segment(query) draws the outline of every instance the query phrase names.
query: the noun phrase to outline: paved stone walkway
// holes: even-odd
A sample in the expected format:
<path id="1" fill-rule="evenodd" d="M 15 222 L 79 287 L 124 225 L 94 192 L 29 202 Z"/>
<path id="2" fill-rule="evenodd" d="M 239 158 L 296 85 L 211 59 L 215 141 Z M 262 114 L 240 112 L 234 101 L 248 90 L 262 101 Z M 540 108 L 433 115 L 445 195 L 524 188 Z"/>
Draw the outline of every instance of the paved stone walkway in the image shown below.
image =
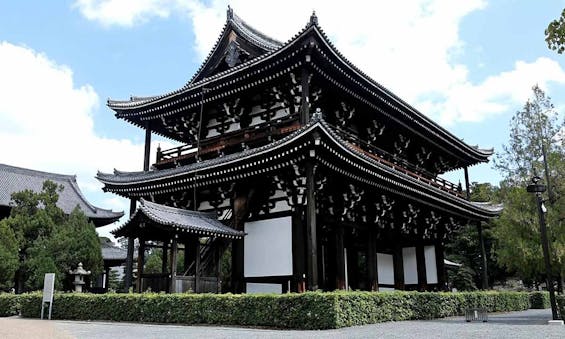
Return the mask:
<path id="1" fill-rule="evenodd" d="M 294 331 L 208 326 L 155 325 L 149 324 L 73 321 L 52 321 L 18 318 L 20 317 L 0 318 L 0 338 L 90 338 L 94 339 L 113 338 L 123 339 L 132 338 L 186 338 L 190 337 L 201 338 L 456 338 L 460 339 L 467 338 L 510 338 L 515 339 L 548 338 L 565 339 L 565 326 L 546 325 L 547 320 L 551 318 L 550 310 L 528 310 L 528 311 L 489 315 L 489 323 L 466 323 L 462 317 L 456 317 L 426 321 L 414 321 L 392 322 L 333 330 L 315 331 Z"/>

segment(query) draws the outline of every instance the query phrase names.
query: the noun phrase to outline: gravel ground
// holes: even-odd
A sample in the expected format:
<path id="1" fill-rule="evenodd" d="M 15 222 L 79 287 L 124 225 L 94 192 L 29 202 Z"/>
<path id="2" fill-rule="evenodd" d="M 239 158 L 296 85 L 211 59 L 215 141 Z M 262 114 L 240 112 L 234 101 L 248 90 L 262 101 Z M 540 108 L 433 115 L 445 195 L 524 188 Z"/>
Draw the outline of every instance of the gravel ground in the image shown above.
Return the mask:
<path id="1" fill-rule="evenodd" d="M 488 323 L 466 323 L 462 317 L 457 317 L 425 321 L 414 321 L 392 322 L 333 330 L 315 331 L 293 331 L 227 327 L 203 326 L 156 325 L 148 324 L 69 321 L 47 321 L 24 319 L 18 317 L 0 318 L 0 338 L 113 338 L 125 339 L 130 338 L 185 338 L 189 337 L 202 338 L 462 338 L 510 338 L 514 339 L 525 338 L 565 338 L 565 326 L 546 325 L 547 320 L 551 318 L 551 310 L 529 310 L 527 311 L 490 315 Z"/>

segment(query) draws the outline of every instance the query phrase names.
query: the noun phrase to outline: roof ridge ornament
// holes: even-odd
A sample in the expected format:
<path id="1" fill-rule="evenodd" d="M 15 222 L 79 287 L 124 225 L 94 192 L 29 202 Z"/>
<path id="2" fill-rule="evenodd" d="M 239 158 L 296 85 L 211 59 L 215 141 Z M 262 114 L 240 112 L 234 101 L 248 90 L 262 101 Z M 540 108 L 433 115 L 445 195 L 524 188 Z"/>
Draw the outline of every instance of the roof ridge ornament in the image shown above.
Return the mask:
<path id="1" fill-rule="evenodd" d="M 316 25 L 317 27 L 318 23 L 318 18 L 316 14 L 315 10 L 313 10 L 311 15 L 310 18 L 309 24 L 312 25 Z"/>
<path id="2" fill-rule="evenodd" d="M 316 122 L 322 120 L 323 118 L 323 117 L 322 113 L 321 108 L 318 107 L 312 115 L 312 122 Z"/>
<path id="3" fill-rule="evenodd" d="M 227 21 L 233 20 L 234 18 L 234 12 L 230 5 L 228 5 L 227 8 L 227 12 L 226 17 Z"/>

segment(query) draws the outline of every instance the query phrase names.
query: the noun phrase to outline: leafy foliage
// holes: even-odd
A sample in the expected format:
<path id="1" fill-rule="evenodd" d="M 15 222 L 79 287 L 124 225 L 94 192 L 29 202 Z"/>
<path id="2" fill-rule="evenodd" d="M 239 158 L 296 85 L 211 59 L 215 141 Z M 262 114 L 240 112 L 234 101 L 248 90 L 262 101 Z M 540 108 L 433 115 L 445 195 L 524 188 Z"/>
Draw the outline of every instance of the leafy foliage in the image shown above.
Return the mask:
<path id="1" fill-rule="evenodd" d="M 464 265 L 459 269 L 453 270 L 449 270 L 449 279 L 454 287 L 460 291 L 469 291 L 476 290 L 478 286 L 482 286 L 482 278 L 483 262 L 477 226 L 474 222 L 463 226 L 455 231 L 451 240 L 446 245 L 446 255 L 448 259 Z M 488 280 L 490 287 L 497 281 L 505 280 L 506 274 L 503 268 L 498 265 L 493 248 L 494 239 L 492 222 L 483 223 L 483 238 L 487 261 L 487 266 Z M 499 202 L 498 189 L 489 183 L 481 183 L 473 182 L 470 187 L 471 195 L 471 201 L 482 202 Z"/>
<path id="2" fill-rule="evenodd" d="M 30 190 L 26 190 L 12 194 L 13 206 L 10 217 L 2 221 L 1 225 L 5 225 L 13 232 L 19 252 L 19 261 L 17 265 L 16 284 L 18 291 L 27 290 L 34 290 L 42 288 L 45 273 L 56 273 L 56 287 L 61 289 L 63 278 L 68 271 L 80 262 L 95 274 L 102 271 L 102 260 L 99 240 L 94 226 L 77 206 L 68 217 L 56 204 L 63 188 L 50 181 L 45 181 L 41 192 L 37 193 Z"/>
<path id="3" fill-rule="evenodd" d="M 557 53 L 562 54 L 565 50 L 565 8 L 559 18 L 551 22 L 548 26 L 545 31 L 545 39 L 550 49 L 557 51 Z"/>
<path id="4" fill-rule="evenodd" d="M 293 293 L 280 295 L 264 294 L 255 295 L 247 294 L 238 295 L 226 294 L 156 294 L 152 293 L 136 294 L 55 294 L 53 313 L 53 319 L 126 321 L 193 324 L 213 324 L 247 326 L 262 326 L 278 328 L 311 329 L 323 329 L 368 324 L 387 321 L 396 321 L 414 319 L 429 319 L 463 314 L 465 308 L 484 307 L 490 312 L 497 312 L 523 310 L 530 308 L 530 294 L 522 292 L 464 292 L 460 293 L 410 292 L 375 293 L 371 292 L 310 292 L 298 294 Z M 38 292 L 19 296 L 23 317 L 39 317 L 41 296 Z"/>
<path id="5" fill-rule="evenodd" d="M 0 293 L 0 317 L 4 317 L 16 315 L 18 314 L 20 309 L 19 300 L 20 295 L 9 293 Z"/>
<path id="6" fill-rule="evenodd" d="M 565 128 L 565 119 L 560 118 L 550 100 L 538 86 L 533 86 L 533 98 L 526 102 L 522 110 L 518 111 L 512 119 L 509 144 L 504 146 L 504 150 L 495 160 L 495 166 L 505 177 L 498 194 L 505 207 L 500 219 L 495 222 L 494 235 L 496 239 L 496 252 L 499 263 L 518 274 L 523 280 L 541 281 L 544 270 L 539 230 L 539 222 L 535 198 L 532 194 L 527 193 L 525 189 L 532 177 L 536 174 L 544 178 L 549 177 L 553 194 L 548 201 L 546 218 L 551 251 L 553 273 L 562 277 L 565 273 L 565 225 L 564 221 L 565 209 L 565 141 L 563 135 Z M 542 152 L 542 144 L 546 151 L 549 171 L 545 173 Z"/>
<path id="7" fill-rule="evenodd" d="M 557 296 L 556 296 L 559 312 L 560 316 L 561 314 L 561 319 L 564 319 L 565 321 L 565 295 L 559 295 Z"/>
<path id="8" fill-rule="evenodd" d="M 550 300 L 549 293 L 547 292 L 543 292 L 539 291 L 537 292 L 532 292 L 530 295 L 530 304 L 532 309 L 543 309 L 550 308 Z"/>
<path id="9" fill-rule="evenodd" d="M 7 290 L 13 287 L 13 281 L 15 273 L 18 267 L 18 247 L 14 233 L 5 220 L 0 221 L 0 290 Z"/>

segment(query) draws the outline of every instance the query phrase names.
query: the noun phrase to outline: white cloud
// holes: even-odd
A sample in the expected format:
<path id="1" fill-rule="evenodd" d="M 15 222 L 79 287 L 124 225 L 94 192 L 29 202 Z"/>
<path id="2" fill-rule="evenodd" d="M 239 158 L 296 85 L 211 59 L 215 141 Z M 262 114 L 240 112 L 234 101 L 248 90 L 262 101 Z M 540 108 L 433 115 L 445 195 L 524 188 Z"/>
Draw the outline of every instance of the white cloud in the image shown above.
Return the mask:
<path id="1" fill-rule="evenodd" d="M 97 170 L 112 171 L 114 166 L 126 170 L 139 170 L 143 156 L 143 147 L 126 139 L 119 140 L 99 137 L 94 132 L 92 114 L 99 104 L 98 95 L 90 85 L 77 86 L 73 81 L 72 71 L 66 66 L 59 65 L 44 55 L 26 47 L 14 45 L 7 42 L 0 42 L 0 92 L 2 96 L 0 103 L 0 144 L 3 145 L 1 162 L 11 165 L 64 174 L 76 174 L 80 186 L 86 192 L 100 192 L 101 184 L 94 179 Z M 121 204 L 101 205 L 102 207 L 120 210 Z"/>
<path id="2" fill-rule="evenodd" d="M 466 52 L 464 42 L 460 39 L 459 30 L 462 19 L 473 12 L 482 10 L 487 6 L 485 0 L 453 1 L 449 0 L 377 1 L 349 0 L 346 4 L 317 0 L 307 1 L 303 0 L 267 1 L 232 0 L 228 1 L 239 16 L 265 33 L 283 41 L 287 40 L 304 27 L 312 11 L 316 10 L 321 25 L 340 51 L 362 70 L 431 117 L 444 124 L 451 124 L 462 121 L 481 121 L 491 116 L 505 112 L 522 103 L 528 96 L 532 85 L 538 83 L 543 87 L 552 82 L 565 83 L 563 70 L 558 63 L 546 58 L 540 58 L 534 61 L 516 61 L 514 69 L 495 74 L 478 83 L 472 83 L 469 79 L 469 70 L 467 66 L 456 61 Z M 200 58 L 204 58 L 216 40 L 225 19 L 228 0 L 199 1 L 195 0 L 144 1 L 110 0 L 77 0 L 76 5 L 87 18 L 107 24 L 129 26 L 142 23 L 151 17 L 163 17 L 175 13 L 190 20 L 196 39 L 195 47 Z"/>
<path id="3" fill-rule="evenodd" d="M 78 8 L 85 17 L 90 20 L 97 21 L 106 26 L 116 25 L 129 27 L 148 20 L 155 17 L 162 18 L 167 18 L 170 14 L 170 5 L 176 1 L 150 0 L 77 0 L 72 7 Z"/>

